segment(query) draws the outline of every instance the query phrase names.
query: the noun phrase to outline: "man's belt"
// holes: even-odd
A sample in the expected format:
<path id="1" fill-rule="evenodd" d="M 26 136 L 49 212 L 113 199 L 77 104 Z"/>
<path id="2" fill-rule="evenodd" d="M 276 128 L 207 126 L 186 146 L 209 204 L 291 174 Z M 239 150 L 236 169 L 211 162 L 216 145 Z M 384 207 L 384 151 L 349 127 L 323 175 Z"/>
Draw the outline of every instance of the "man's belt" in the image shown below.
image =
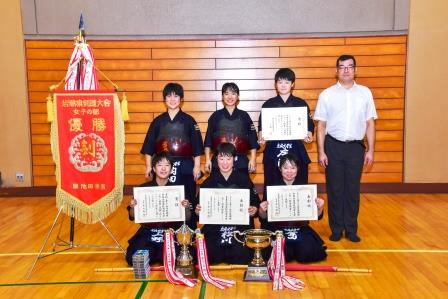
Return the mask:
<path id="1" fill-rule="evenodd" d="M 327 134 L 326 137 L 336 142 L 346 144 L 351 144 L 356 143 L 360 144 L 364 147 L 365 147 L 364 140 L 350 140 L 342 141 L 335 138 L 329 134 Z"/>

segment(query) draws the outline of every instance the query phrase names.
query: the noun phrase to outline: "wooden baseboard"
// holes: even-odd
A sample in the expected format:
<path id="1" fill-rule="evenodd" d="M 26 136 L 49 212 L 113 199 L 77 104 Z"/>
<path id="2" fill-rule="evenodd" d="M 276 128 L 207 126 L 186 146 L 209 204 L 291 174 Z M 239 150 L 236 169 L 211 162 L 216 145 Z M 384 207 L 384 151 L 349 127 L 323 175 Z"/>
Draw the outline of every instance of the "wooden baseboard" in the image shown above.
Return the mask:
<path id="1" fill-rule="evenodd" d="M 448 193 L 448 183 L 366 183 L 361 185 L 361 193 Z M 40 187 L 16 187 L 0 188 L 0 197 L 30 197 L 51 196 L 55 196 L 55 186 L 42 186 Z M 124 186 L 124 195 L 131 195 L 133 186 Z M 325 184 L 317 184 L 318 192 L 321 193 L 326 193 Z M 256 188 L 259 193 L 263 193 L 263 185 L 257 183 Z"/>

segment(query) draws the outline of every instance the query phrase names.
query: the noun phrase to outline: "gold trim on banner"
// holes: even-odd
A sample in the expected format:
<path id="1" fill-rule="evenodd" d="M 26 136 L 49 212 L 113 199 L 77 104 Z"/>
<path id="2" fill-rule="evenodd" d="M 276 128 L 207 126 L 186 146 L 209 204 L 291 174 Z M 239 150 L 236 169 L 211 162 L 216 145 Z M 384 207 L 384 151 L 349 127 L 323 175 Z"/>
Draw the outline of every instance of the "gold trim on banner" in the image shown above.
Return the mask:
<path id="1" fill-rule="evenodd" d="M 56 178 L 57 182 L 56 195 L 56 206 L 58 209 L 62 207 L 62 211 L 66 214 L 85 224 L 93 224 L 107 217 L 119 207 L 123 198 L 124 170 L 124 156 L 125 142 L 124 125 L 120 108 L 120 102 L 118 96 L 114 92 L 113 96 L 114 100 L 114 113 L 115 125 L 114 129 L 115 137 L 115 188 L 109 193 L 91 205 L 86 204 L 77 198 L 61 189 L 61 177 L 59 145 L 57 119 L 56 98 L 53 102 L 53 110 L 54 120 L 51 124 L 51 148 L 54 161 L 56 165 Z M 59 94 L 65 94 L 62 90 Z M 95 93 L 85 93 L 91 95 Z M 78 93 L 83 94 L 82 91 Z"/>
<path id="2" fill-rule="evenodd" d="M 53 105 L 53 93 L 55 89 L 59 87 L 60 84 L 64 82 L 65 78 L 58 83 L 59 84 L 51 85 L 49 88 L 50 93 L 49 94 L 46 99 L 47 99 L 46 105 L 47 111 L 47 122 L 51 122 L 54 120 Z"/>

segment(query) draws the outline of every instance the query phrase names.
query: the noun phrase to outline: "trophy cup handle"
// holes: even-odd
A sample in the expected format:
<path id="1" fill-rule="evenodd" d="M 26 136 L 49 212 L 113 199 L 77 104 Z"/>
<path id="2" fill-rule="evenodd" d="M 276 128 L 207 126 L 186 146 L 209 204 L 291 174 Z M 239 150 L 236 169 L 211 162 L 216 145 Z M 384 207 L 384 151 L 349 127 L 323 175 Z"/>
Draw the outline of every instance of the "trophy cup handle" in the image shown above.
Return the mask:
<path id="1" fill-rule="evenodd" d="M 238 240 L 237 234 L 239 235 L 243 235 L 245 234 L 240 232 L 240 231 L 237 230 L 233 232 L 233 237 L 234 235 L 235 240 L 244 245 L 246 243 L 244 242 L 239 239 Z"/>

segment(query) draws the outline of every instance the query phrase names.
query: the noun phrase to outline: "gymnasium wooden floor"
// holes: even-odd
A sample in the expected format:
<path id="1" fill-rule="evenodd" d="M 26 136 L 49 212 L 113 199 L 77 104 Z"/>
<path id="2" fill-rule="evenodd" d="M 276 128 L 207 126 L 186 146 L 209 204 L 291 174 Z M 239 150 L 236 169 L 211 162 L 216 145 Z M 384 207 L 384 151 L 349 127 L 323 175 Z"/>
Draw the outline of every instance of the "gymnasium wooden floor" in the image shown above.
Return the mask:
<path id="1" fill-rule="evenodd" d="M 344 239 L 336 243 L 328 241 L 329 231 L 326 217 L 313 226 L 328 244 L 328 259 L 320 264 L 351 268 L 371 268 L 373 273 L 295 272 L 288 273 L 302 279 L 306 285 L 304 290 L 296 292 L 285 290 L 272 292 L 270 283 L 242 283 L 243 270 L 212 271 L 216 277 L 236 279 L 237 285 L 224 291 L 201 282 L 193 288 L 172 285 L 167 282 L 163 272 L 152 272 L 148 280 L 134 280 L 132 272 L 95 272 L 95 268 L 127 267 L 122 254 L 115 250 L 75 249 L 39 260 L 30 280 L 25 277 L 57 213 L 52 197 L 16 198 L 0 198 L 0 298 L 237 298 L 345 298 L 448 298 L 448 226 L 447 222 L 448 194 L 362 194 L 359 233 L 363 242 L 355 244 Z M 130 197 L 125 197 L 121 208 L 104 221 L 124 247 L 128 240 L 139 226 L 128 221 L 125 208 Z M 100 224 L 88 225 L 77 223 L 75 231 L 75 243 L 86 244 L 113 244 L 111 240 Z M 68 238 L 68 220 L 66 216 L 61 233 L 63 239 Z M 51 243 L 55 240 L 55 233 L 50 239 Z M 51 246 L 47 246 L 45 251 L 51 250 Z"/>

